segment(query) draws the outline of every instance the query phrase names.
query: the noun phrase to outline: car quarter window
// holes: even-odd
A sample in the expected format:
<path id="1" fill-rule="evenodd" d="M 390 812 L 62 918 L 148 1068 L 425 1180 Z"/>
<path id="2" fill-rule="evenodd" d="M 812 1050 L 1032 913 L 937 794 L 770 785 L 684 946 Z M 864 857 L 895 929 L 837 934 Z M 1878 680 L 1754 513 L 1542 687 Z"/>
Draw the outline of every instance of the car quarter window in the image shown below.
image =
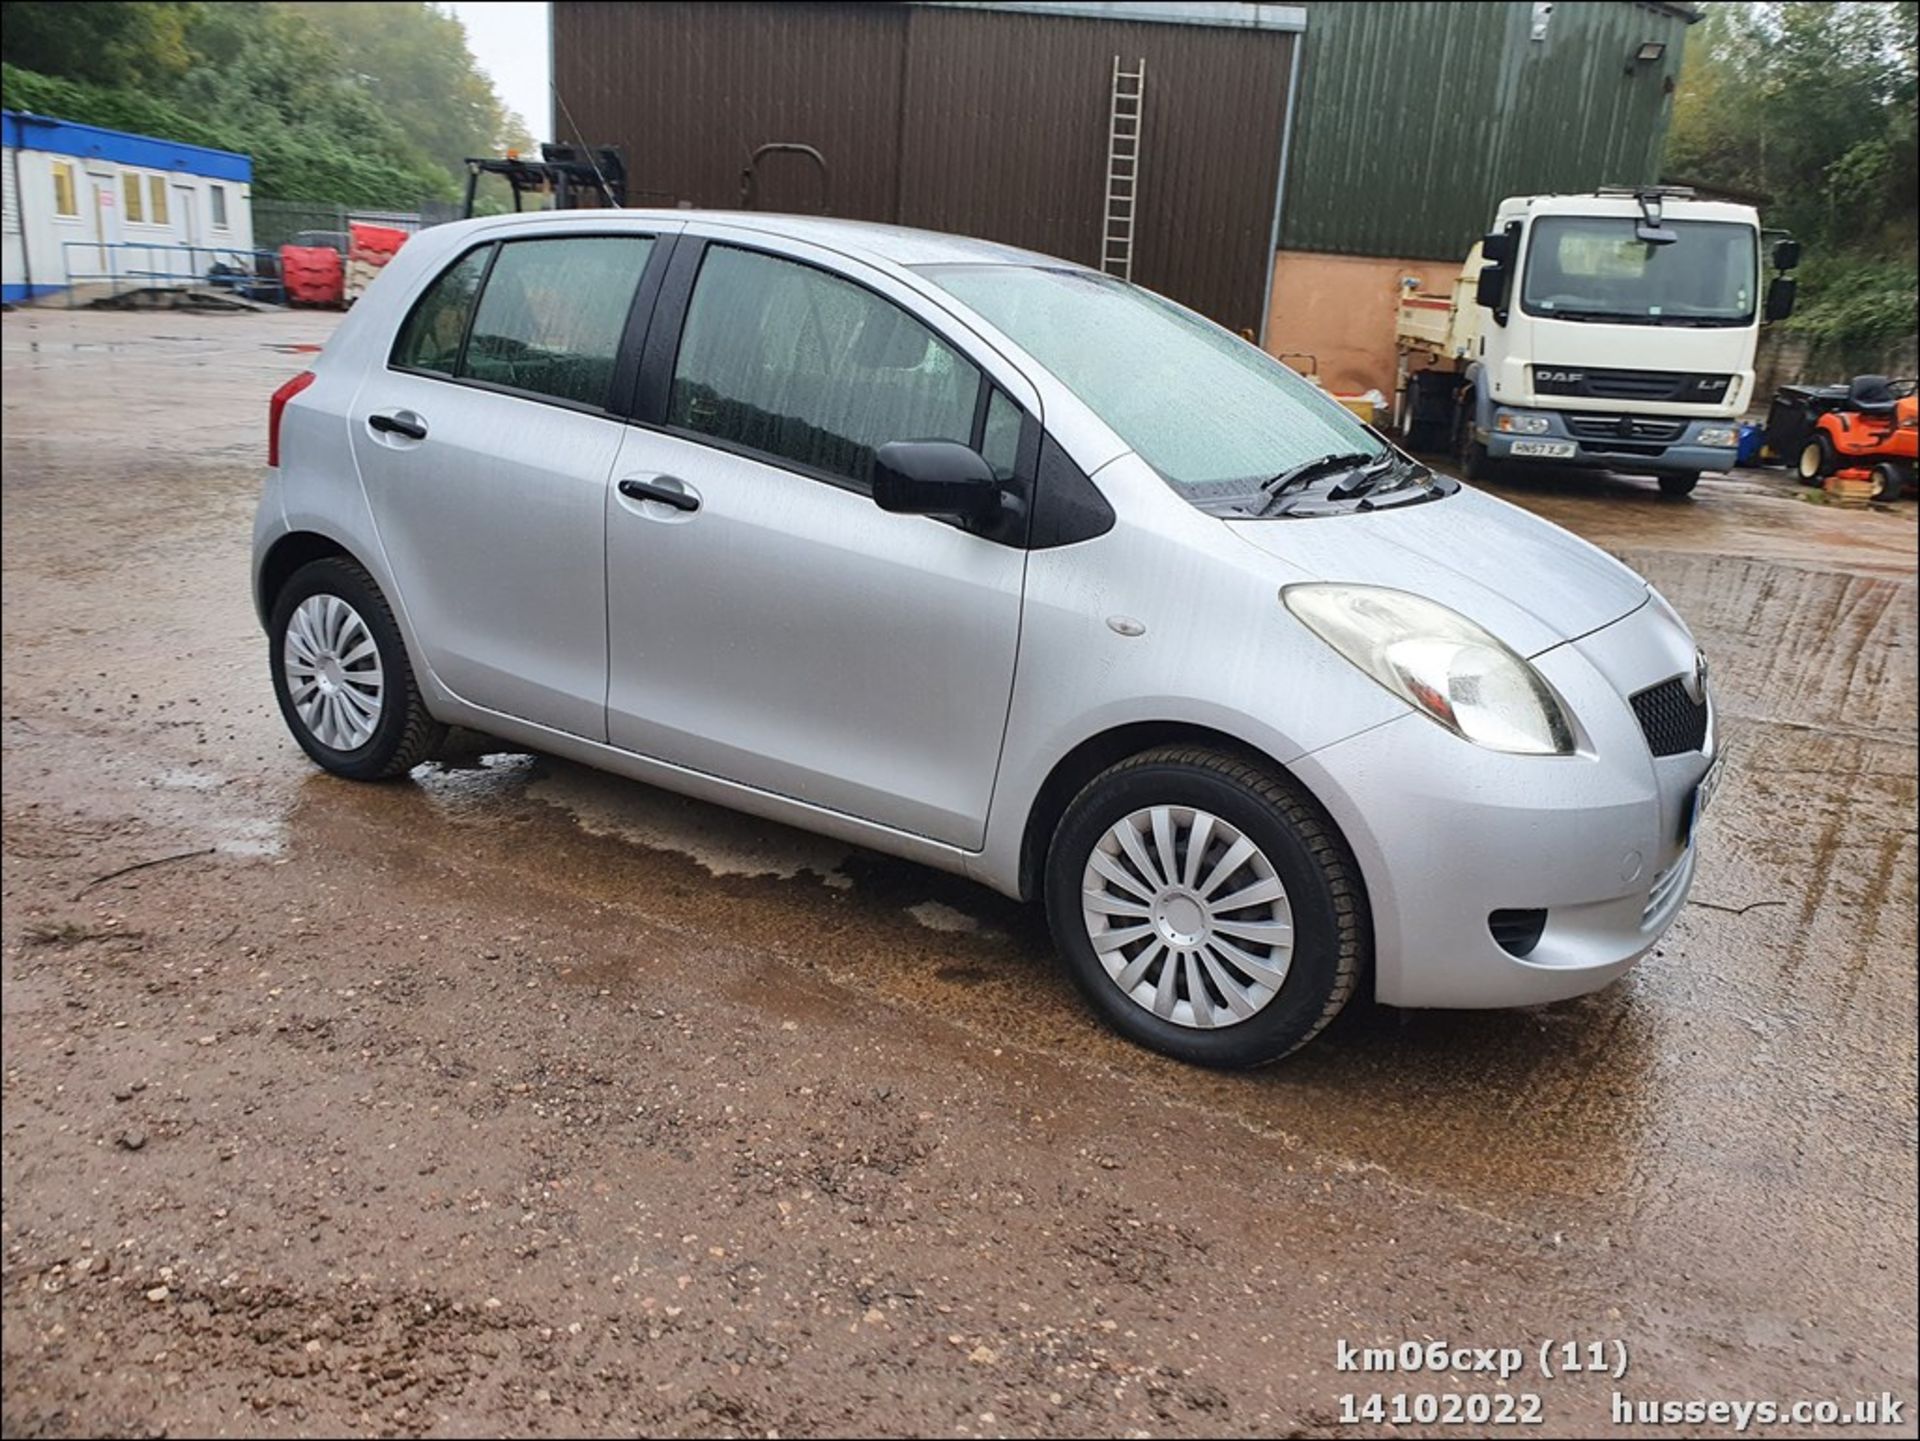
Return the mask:
<path id="1" fill-rule="evenodd" d="M 397 367 L 451 376 L 455 371 L 471 308 L 493 247 L 481 246 L 469 252 L 435 280 L 417 302 L 402 327 L 393 351 L 392 362 Z"/>
<path id="2" fill-rule="evenodd" d="M 440 275 L 417 302 L 394 345 L 394 365 L 594 406 L 606 405 L 628 309 L 655 242 L 650 236 L 544 237 L 476 248 Z"/>
<path id="3" fill-rule="evenodd" d="M 904 310 L 864 287 L 804 263 L 715 244 L 707 249 L 690 300 L 668 395 L 668 425 L 750 448 L 865 486 L 870 482 L 875 450 L 888 441 L 942 439 L 971 443 L 981 380 L 979 370 Z"/>

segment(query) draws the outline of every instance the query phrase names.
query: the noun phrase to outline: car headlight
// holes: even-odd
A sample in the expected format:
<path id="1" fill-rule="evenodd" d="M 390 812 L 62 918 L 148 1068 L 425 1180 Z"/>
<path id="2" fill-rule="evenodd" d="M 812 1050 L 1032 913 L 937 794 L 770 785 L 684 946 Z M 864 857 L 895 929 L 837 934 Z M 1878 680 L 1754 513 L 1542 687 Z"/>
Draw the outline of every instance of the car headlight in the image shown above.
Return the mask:
<path id="1" fill-rule="evenodd" d="M 1735 428 L 1715 427 L 1717 428 L 1704 428 L 1697 432 L 1696 443 L 1711 446 L 1735 446 L 1738 441 L 1738 434 Z"/>
<path id="2" fill-rule="evenodd" d="M 1530 415 L 1502 412 L 1496 418 L 1495 427 L 1499 432 L 1530 435 L 1539 435 L 1547 433 L 1550 428 L 1550 423 L 1547 417 L 1539 415 Z"/>
<path id="3" fill-rule="evenodd" d="M 1574 750 L 1573 726 L 1559 698 L 1534 667 L 1482 627 L 1445 606 L 1402 591 L 1363 585 L 1308 583 L 1283 587 L 1280 597 L 1291 612 L 1334 649 L 1383 686 L 1468 741 L 1504 753 L 1565 756 Z"/>

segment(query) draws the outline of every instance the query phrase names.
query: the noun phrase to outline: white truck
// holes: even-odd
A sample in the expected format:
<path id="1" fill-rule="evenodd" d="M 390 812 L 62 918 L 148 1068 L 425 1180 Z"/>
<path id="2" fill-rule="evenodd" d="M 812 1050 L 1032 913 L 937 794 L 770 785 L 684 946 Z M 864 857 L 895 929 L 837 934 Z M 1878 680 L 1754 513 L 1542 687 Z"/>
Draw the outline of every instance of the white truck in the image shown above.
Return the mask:
<path id="1" fill-rule="evenodd" d="M 1592 194 L 1512 197 L 1499 203 L 1492 228 L 1471 250 L 1449 296 L 1402 290 L 1397 323 L 1401 427 L 1413 449 L 1454 452 L 1469 479 L 1510 460 L 1652 473 L 1667 495 L 1687 496 L 1704 470 L 1729 470 L 1735 463 L 1739 421 L 1750 403 L 1759 325 L 1791 313 L 1795 281 L 1782 272 L 1761 289 L 1763 234 L 1757 212 L 1747 205 L 1695 199 L 1690 189 L 1603 189 Z M 1776 273 L 1791 270 L 1800 258 L 1797 242 L 1770 232 L 1768 257 Z"/>

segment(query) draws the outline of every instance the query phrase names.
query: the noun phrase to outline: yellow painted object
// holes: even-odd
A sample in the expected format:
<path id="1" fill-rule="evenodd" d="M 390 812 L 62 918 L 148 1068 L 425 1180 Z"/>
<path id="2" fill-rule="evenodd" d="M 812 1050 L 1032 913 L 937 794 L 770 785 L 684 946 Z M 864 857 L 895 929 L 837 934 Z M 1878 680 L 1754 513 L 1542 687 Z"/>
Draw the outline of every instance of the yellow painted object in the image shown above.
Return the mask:
<path id="1" fill-rule="evenodd" d="M 1378 405 L 1373 393 L 1346 396 L 1334 395 L 1334 399 L 1366 424 L 1371 425 L 1378 423 Z"/>
<path id="2" fill-rule="evenodd" d="M 1823 487 L 1829 503 L 1847 508 L 1865 508 L 1871 501 L 1875 486 L 1868 470 L 1847 467 L 1826 476 Z"/>

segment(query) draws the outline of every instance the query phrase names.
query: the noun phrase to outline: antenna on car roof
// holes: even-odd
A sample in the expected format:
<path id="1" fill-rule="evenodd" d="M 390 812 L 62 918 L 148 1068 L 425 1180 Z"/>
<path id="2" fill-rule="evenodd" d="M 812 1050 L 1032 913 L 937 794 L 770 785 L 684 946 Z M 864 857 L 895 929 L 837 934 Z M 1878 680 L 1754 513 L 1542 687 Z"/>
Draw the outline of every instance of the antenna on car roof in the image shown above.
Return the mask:
<path id="1" fill-rule="evenodd" d="M 550 77 L 549 82 L 556 104 L 563 115 L 590 167 L 604 199 L 609 207 L 615 207 L 615 198 L 601 169 L 592 147 L 588 144 L 558 89 L 556 82 Z"/>

